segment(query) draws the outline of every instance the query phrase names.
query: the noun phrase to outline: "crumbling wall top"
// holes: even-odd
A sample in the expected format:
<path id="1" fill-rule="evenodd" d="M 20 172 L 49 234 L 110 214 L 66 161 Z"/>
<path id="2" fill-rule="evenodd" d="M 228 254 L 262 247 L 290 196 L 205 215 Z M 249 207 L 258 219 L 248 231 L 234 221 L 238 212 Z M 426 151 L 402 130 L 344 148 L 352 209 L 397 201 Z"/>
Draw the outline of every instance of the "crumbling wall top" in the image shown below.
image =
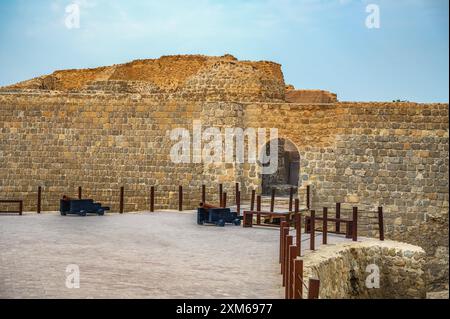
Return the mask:
<path id="1" fill-rule="evenodd" d="M 162 93 L 176 93 L 193 99 L 216 100 L 220 99 L 227 100 L 272 101 L 284 101 L 284 77 L 279 64 L 267 61 L 239 61 L 231 55 L 212 57 L 201 55 L 175 55 L 173 56 L 163 56 L 158 59 L 151 59 L 137 60 L 127 63 L 110 66 L 87 69 L 77 69 L 57 71 L 49 75 L 43 76 L 2 88 L 2 90 L 30 90 L 80 91 L 87 90 L 127 92 L 138 84 L 140 93 L 145 94 L 145 88 L 149 89 L 149 94 Z M 132 83 L 127 85 L 126 81 Z"/>

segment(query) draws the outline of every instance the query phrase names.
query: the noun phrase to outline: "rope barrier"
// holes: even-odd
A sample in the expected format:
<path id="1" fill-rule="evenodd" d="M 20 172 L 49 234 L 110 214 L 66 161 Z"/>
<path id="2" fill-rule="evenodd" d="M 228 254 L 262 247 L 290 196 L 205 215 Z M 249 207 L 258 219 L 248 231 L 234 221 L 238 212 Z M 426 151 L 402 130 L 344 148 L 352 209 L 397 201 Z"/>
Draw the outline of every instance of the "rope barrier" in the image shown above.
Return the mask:
<path id="1" fill-rule="evenodd" d="M 303 280 L 304 279 L 300 276 L 298 276 L 298 277 L 302 283 L 306 290 L 307 291 L 309 291 L 309 288 Z"/>
<path id="2" fill-rule="evenodd" d="M 309 236 L 308 238 L 305 239 L 300 242 L 304 242 L 310 240 Z M 320 234 L 316 235 L 313 237 L 316 238 L 322 235 Z"/>

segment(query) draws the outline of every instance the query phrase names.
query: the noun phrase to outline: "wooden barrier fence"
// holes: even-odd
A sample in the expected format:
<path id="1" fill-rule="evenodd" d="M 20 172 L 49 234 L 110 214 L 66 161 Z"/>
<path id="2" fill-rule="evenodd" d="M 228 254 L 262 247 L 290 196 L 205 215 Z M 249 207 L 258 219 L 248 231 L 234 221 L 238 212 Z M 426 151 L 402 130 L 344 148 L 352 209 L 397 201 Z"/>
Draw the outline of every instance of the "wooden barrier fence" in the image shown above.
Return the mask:
<path id="1" fill-rule="evenodd" d="M 307 287 L 303 278 L 303 261 L 300 259 L 302 255 L 301 246 L 302 239 L 301 235 L 302 229 L 302 215 L 298 209 L 298 200 L 295 201 L 295 221 L 294 226 L 296 231 L 295 244 L 293 242 L 293 237 L 290 233 L 290 224 L 287 220 L 280 223 L 280 244 L 279 259 L 282 277 L 282 284 L 285 289 L 285 299 L 299 299 L 303 298 L 305 288 L 307 292 L 308 299 L 319 299 L 320 281 L 316 279 L 310 279 Z M 328 208 L 324 206 L 322 217 L 317 217 L 314 210 L 310 210 L 310 216 L 305 216 L 305 229 L 309 222 L 309 232 L 310 250 L 313 251 L 316 249 L 315 245 L 316 229 L 315 225 L 318 220 L 322 221 L 322 245 L 328 245 L 328 223 L 334 223 L 338 232 L 341 223 L 347 223 L 347 229 L 351 230 L 350 238 L 354 241 L 358 241 L 358 233 L 357 229 L 358 223 L 358 207 L 352 208 L 352 221 L 341 219 L 341 203 L 336 203 L 336 218 L 328 218 Z M 379 206 L 377 213 L 380 235 L 380 240 L 384 240 L 384 227 L 383 208 Z"/>
<path id="2" fill-rule="evenodd" d="M 317 221 L 322 221 L 322 243 L 327 245 L 328 239 L 328 233 L 343 234 L 354 241 L 358 241 L 358 219 L 361 218 L 358 207 L 353 207 L 351 219 L 342 218 L 342 208 L 341 203 L 336 203 L 335 214 L 335 218 L 330 218 L 328 208 L 323 206 L 323 217 L 317 216 L 315 210 L 309 210 L 310 214 L 304 216 L 300 213 L 299 206 L 299 198 L 294 199 L 294 188 L 291 186 L 289 197 L 289 211 L 282 213 L 275 213 L 275 201 L 276 189 L 272 190 L 270 202 L 270 212 L 265 212 L 261 210 L 262 196 L 256 194 L 256 190 L 252 189 L 250 203 L 250 211 L 244 211 L 244 227 L 253 227 L 253 216 L 256 216 L 256 225 L 261 226 L 278 227 L 283 228 L 281 222 L 285 221 L 295 225 L 296 228 L 302 227 L 302 218 L 305 218 L 305 233 L 310 233 L 310 249 L 315 250 L 316 224 Z M 383 207 L 378 207 L 377 212 L 364 212 L 367 213 L 374 213 L 377 220 L 379 235 L 379 239 L 383 241 L 385 237 L 384 230 L 384 218 Z M 241 210 L 241 192 L 239 183 L 235 183 L 235 198 L 237 211 L 240 216 Z M 125 208 L 125 187 L 121 185 L 119 197 L 119 213 L 123 215 Z M 227 203 L 227 192 L 224 193 L 223 184 L 219 184 L 219 207 L 225 207 Z M 42 210 L 42 198 L 43 190 L 41 186 L 37 187 L 37 201 L 36 210 L 39 215 Z M 150 212 L 154 212 L 156 198 L 155 193 L 156 189 L 155 186 L 150 186 Z M 180 185 L 178 192 L 178 210 L 183 211 L 183 186 Z M 274 219 L 280 219 L 280 224 L 263 224 L 261 220 L 262 215 Z M 201 185 L 201 202 L 206 204 L 206 184 Z M 307 207 L 311 207 L 310 199 L 311 195 L 310 185 L 307 185 L 306 190 L 307 194 L 306 199 L 306 203 Z M 300 256 L 301 251 L 300 246 L 301 240 L 297 235 L 296 242 Z M 81 185 L 78 188 L 78 198 L 81 199 L 83 194 Z M 329 223 L 334 223 L 334 230 L 328 229 Z M 346 228 L 345 232 L 341 232 L 341 224 L 345 224 Z M 23 212 L 23 200 L 21 202 Z M 292 214 L 295 218 L 290 218 Z M 255 199 L 256 201 L 256 211 L 255 208 Z"/>
<path id="3" fill-rule="evenodd" d="M 297 244 L 293 244 L 293 237 L 290 233 L 289 223 L 283 221 L 280 230 L 280 252 L 279 256 L 282 279 L 282 285 L 285 289 L 285 299 L 302 299 L 304 288 L 308 290 L 308 299 L 319 299 L 320 280 L 310 279 L 308 287 L 304 282 L 303 273 L 303 260 L 299 259 L 301 256 L 301 249 Z"/>

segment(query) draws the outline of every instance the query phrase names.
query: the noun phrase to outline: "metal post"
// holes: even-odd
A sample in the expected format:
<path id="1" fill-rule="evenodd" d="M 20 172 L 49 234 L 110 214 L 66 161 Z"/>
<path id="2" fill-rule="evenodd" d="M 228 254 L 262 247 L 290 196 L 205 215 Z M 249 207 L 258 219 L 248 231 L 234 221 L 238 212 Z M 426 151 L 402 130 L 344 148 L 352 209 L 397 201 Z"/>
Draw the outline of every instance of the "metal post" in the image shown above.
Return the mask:
<path id="1" fill-rule="evenodd" d="M 308 295 L 308 299 L 318 299 L 319 297 L 319 295 L 320 281 L 316 279 L 311 279 L 309 280 Z"/>
<path id="2" fill-rule="evenodd" d="M 78 188 L 78 199 L 80 199 L 81 201 L 82 197 L 82 188 L 80 185 Z"/>
<path id="3" fill-rule="evenodd" d="M 336 214 L 335 218 L 337 219 L 335 226 L 335 230 L 337 234 L 338 233 L 340 232 L 340 222 L 338 221 L 341 217 L 341 203 L 336 203 Z"/>
<path id="4" fill-rule="evenodd" d="M 239 188 L 239 184 L 237 181 L 235 184 L 235 198 L 236 204 L 237 206 L 238 196 Z"/>
<path id="5" fill-rule="evenodd" d="M 151 186 L 150 197 L 150 212 L 154 212 L 154 208 L 155 196 L 155 187 L 153 186 Z"/>
<path id="6" fill-rule="evenodd" d="M 275 202 L 275 194 L 276 190 L 274 189 L 272 189 L 271 197 L 270 212 L 274 212 Z"/>
<path id="7" fill-rule="evenodd" d="M 314 251 L 315 249 L 315 211 L 313 210 L 311 211 L 310 224 L 310 250 Z"/>
<path id="8" fill-rule="evenodd" d="M 42 192 L 42 188 L 40 185 L 38 188 L 37 208 L 37 214 L 40 214 L 41 212 L 41 200 Z"/>
<path id="9" fill-rule="evenodd" d="M 23 211 L 23 202 L 21 199 L 19 202 L 19 215 L 22 215 Z"/>
<path id="10" fill-rule="evenodd" d="M 383 207 L 378 207 L 378 211 L 379 229 L 379 235 L 380 241 L 384 241 L 384 220 L 383 211 Z"/>
<path id="11" fill-rule="evenodd" d="M 178 209 L 179 211 L 183 211 L 183 188 L 180 184 L 179 188 L 179 192 Z"/>
<path id="12" fill-rule="evenodd" d="M 252 190 L 251 198 L 251 202 L 250 209 L 252 211 L 254 211 L 255 202 L 256 190 Z"/>
<path id="13" fill-rule="evenodd" d="M 303 299 L 303 260 L 297 259 L 295 259 L 294 262 L 294 292 L 293 299 Z"/>
<path id="14" fill-rule="evenodd" d="M 357 232 L 358 214 L 358 209 L 357 207 L 353 207 L 353 222 L 352 224 L 353 228 L 352 233 L 353 241 L 357 241 Z"/>
<path id="15" fill-rule="evenodd" d="M 120 187 L 120 200 L 119 207 L 120 205 L 119 210 L 120 214 L 123 214 L 124 212 L 124 187 L 122 187 L 124 186 Z"/>

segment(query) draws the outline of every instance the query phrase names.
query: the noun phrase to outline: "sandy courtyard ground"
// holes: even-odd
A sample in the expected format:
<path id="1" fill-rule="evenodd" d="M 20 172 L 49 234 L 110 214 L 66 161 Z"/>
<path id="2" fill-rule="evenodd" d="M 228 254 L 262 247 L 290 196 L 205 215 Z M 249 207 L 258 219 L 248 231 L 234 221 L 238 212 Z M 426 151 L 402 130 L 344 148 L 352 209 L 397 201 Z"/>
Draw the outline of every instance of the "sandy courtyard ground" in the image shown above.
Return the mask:
<path id="1" fill-rule="evenodd" d="M 63 217 L 56 214 L 13 216 L 0 216 L 0 298 L 283 298 L 283 291 L 280 282 L 278 259 L 278 230 L 266 229 L 247 229 L 229 225 L 225 227 L 197 226 L 194 213 L 161 212 L 151 213 L 80 217 L 76 216 Z M 80 289 L 70 289 L 66 287 L 66 267 L 70 264 L 77 264 L 80 270 Z"/>

